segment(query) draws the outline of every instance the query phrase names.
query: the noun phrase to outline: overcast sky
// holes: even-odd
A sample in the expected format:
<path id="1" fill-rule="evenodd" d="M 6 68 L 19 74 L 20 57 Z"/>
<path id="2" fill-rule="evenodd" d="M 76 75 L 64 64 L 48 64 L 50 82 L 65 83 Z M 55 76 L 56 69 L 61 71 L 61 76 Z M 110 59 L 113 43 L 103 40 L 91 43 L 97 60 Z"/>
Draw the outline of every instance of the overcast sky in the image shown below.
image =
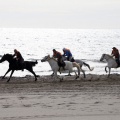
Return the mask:
<path id="1" fill-rule="evenodd" d="M 0 28 L 7 27 L 21 27 L 40 28 L 78 28 L 82 29 L 105 28 L 120 28 L 120 0 L 0 0 Z"/>

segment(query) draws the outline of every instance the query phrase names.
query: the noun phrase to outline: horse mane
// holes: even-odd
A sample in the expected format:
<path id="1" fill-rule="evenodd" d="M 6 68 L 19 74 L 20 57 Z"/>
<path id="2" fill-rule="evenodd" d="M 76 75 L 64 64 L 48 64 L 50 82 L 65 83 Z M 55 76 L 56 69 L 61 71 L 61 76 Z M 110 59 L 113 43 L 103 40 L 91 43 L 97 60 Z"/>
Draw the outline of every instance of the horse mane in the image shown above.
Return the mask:
<path id="1" fill-rule="evenodd" d="M 49 57 L 52 59 L 56 61 L 57 62 L 56 58 L 52 57 Z"/>
<path id="2" fill-rule="evenodd" d="M 105 54 L 111 58 L 113 58 L 113 56 L 108 54 Z"/>
<path id="3" fill-rule="evenodd" d="M 6 55 L 13 56 L 12 54 L 6 53 L 8 54 L 4 54 Z"/>

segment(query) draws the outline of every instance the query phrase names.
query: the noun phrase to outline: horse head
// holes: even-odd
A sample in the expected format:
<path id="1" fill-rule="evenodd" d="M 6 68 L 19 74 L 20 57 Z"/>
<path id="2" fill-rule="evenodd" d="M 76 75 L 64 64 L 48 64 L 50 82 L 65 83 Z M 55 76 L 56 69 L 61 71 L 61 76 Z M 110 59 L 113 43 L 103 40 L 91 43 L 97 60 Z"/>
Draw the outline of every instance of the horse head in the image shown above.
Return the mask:
<path id="1" fill-rule="evenodd" d="M 42 60 L 41 58 L 41 62 L 45 62 L 49 60 L 50 59 L 50 55 L 45 56 Z"/>
<path id="2" fill-rule="evenodd" d="M 105 60 L 114 59 L 113 56 L 112 56 L 108 54 L 102 54 L 102 57 L 101 55 L 100 61 L 103 61 L 105 58 Z"/>
<path id="3" fill-rule="evenodd" d="M 101 59 L 100 57 L 100 61 L 103 61 L 105 56 L 105 54 L 102 54 Z"/>
<path id="4" fill-rule="evenodd" d="M 0 63 L 5 61 L 9 61 L 8 62 L 13 59 L 12 55 L 10 54 L 4 54 L 1 59 L 0 62 Z"/>

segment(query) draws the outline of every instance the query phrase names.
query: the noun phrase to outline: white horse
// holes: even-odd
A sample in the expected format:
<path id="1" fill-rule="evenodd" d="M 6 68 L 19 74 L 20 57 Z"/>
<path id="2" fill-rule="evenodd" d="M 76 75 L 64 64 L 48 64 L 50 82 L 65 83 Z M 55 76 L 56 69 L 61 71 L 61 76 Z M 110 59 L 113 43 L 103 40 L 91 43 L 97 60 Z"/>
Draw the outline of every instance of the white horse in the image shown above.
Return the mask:
<path id="1" fill-rule="evenodd" d="M 93 71 L 94 69 L 94 67 L 90 67 L 90 65 L 86 63 L 79 59 L 74 59 L 76 63 L 78 63 L 80 65 L 81 69 L 83 65 L 88 67 L 90 71 Z M 67 59 L 67 57 L 63 56 L 62 57 L 62 58 L 65 62 Z"/>
<path id="2" fill-rule="evenodd" d="M 107 72 L 107 68 L 108 66 L 109 71 L 108 78 L 110 76 L 111 68 L 118 68 L 118 66 L 114 58 L 113 57 L 113 56 L 106 54 L 102 54 L 101 59 L 100 57 L 100 61 L 103 61 L 105 59 L 107 62 L 107 67 L 106 65 L 105 68 L 106 74 Z"/>
<path id="3" fill-rule="evenodd" d="M 59 69 L 59 67 L 56 59 L 52 57 L 49 56 L 51 55 L 49 55 L 45 56 L 42 60 L 41 58 L 41 62 L 46 62 L 47 61 L 50 65 L 54 74 L 55 74 L 55 77 L 59 77 L 57 76 L 57 72 Z M 64 66 L 65 70 L 68 70 L 70 72 L 68 73 L 73 72 L 73 67 L 76 67 L 78 71 L 78 76 L 75 71 L 74 71 L 76 75 L 76 79 L 79 77 L 81 68 L 80 67 L 76 62 L 73 62 L 73 63 L 69 61 L 65 61 L 65 68 Z M 85 78 L 85 74 L 84 72 L 84 76 Z"/>

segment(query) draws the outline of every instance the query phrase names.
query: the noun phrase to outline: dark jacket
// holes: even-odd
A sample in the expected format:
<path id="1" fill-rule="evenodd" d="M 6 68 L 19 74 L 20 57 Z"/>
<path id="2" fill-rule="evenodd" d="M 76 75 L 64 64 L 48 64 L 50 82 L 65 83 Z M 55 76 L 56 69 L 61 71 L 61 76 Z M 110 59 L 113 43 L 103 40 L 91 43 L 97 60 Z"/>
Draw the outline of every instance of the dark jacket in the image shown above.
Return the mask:
<path id="1" fill-rule="evenodd" d="M 112 51 L 112 55 L 116 57 L 115 58 L 119 59 L 119 52 L 117 48 L 114 48 Z"/>
<path id="2" fill-rule="evenodd" d="M 23 62 L 24 60 L 20 52 L 18 51 L 12 56 L 15 57 L 16 55 L 16 60 L 20 62 Z"/>

